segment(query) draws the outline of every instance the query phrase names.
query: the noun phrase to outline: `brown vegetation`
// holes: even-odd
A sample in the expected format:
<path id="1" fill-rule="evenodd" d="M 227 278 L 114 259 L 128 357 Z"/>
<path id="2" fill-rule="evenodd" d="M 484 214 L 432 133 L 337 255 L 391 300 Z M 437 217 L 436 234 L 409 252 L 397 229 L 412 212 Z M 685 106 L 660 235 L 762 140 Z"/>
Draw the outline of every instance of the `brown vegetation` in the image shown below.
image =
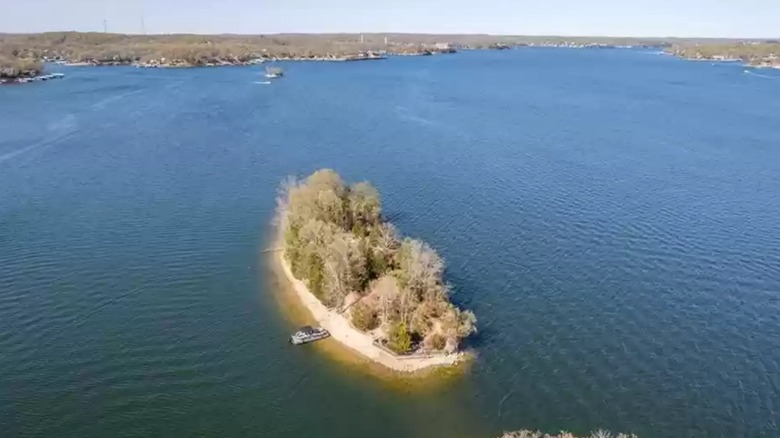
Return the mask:
<path id="1" fill-rule="evenodd" d="M 444 262 L 435 250 L 420 240 L 399 237 L 394 227 L 382 218 L 380 194 L 370 183 L 363 182 L 347 186 L 333 170 L 319 170 L 304 180 L 289 180 L 283 186 L 279 200 L 281 224 L 284 235 L 285 255 L 295 276 L 306 282 L 310 290 L 328 307 L 338 309 L 349 307 L 352 324 L 361 331 L 373 330 L 390 348 L 402 354 L 417 349 L 456 351 L 461 340 L 476 331 L 476 319 L 471 311 L 461 311 L 449 301 L 450 289 L 443 279 Z"/>
<path id="2" fill-rule="evenodd" d="M 360 54 L 379 53 L 406 55 L 424 55 L 440 52 L 449 53 L 459 49 L 504 48 L 529 45 L 544 46 L 666 46 L 680 41 L 673 39 L 591 37 L 461 35 L 403 34 L 289 34 L 261 35 L 132 35 L 101 33 L 65 32 L 49 32 L 38 34 L 0 34 L 0 55 L 26 58 L 56 60 L 104 65 L 140 64 L 174 66 L 193 66 L 249 63 L 257 59 L 361 59 Z"/>
<path id="3" fill-rule="evenodd" d="M 362 301 L 360 301 L 353 306 L 350 310 L 351 320 L 352 324 L 358 329 L 362 331 L 370 331 L 376 329 L 379 325 L 380 322 L 377 310 L 371 306 Z"/>
<path id="4" fill-rule="evenodd" d="M 41 62 L 28 58 L 22 58 L 14 56 L 9 56 L 0 54 L 0 80 L 7 79 L 13 79 L 25 77 L 32 77 L 40 75 L 43 70 L 43 66 Z"/>
<path id="5" fill-rule="evenodd" d="M 546 434 L 536 431 L 521 430 L 521 431 L 508 432 L 503 435 L 502 438 L 578 438 L 569 432 L 562 432 L 552 435 Z M 583 438 L 637 438 L 637 435 L 620 433 L 615 435 L 609 432 L 601 430 L 598 430 Z"/>
<path id="6" fill-rule="evenodd" d="M 676 45 L 670 48 L 669 52 L 677 56 L 689 59 L 706 60 L 739 60 L 751 65 L 760 66 L 780 66 L 780 42 L 776 41 L 742 41 L 737 42 L 710 44 L 684 44 Z"/>
<path id="7" fill-rule="evenodd" d="M 316 35 L 293 34 L 281 35 L 148 35 L 132 35 L 97 33 L 63 32 L 42 33 L 42 34 L 0 35 L 0 53 L 15 53 L 38 59 L 63 60 L 75 63 L 90 63 L 98 65 L 119 65 L 136 63 L 153 65 L 194 66 L 248 63 L 258 59 L 335 59 L 360 58 L 361 54 L 382 52 L 403 54 L 424 51 L 438 51 L 432 44 L 404 39 L 385 43 L 384 37 L 340 34 Z"/>

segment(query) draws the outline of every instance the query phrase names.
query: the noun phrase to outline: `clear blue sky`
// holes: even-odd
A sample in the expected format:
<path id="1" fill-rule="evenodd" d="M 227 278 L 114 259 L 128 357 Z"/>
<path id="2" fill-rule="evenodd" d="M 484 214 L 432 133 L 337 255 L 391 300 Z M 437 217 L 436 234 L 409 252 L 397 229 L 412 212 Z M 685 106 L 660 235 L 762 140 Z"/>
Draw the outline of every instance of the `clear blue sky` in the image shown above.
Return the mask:
<path id="1" fill-rule="evenodd" d="M 111 32 L 142 33 L 141 16 L 145 16 L 147 33 L 243 33 L 247 34 L 293 32 L 395 32 L 575 35 L 757 37 L 780 37 L 780 0 L 533 0 L 385 0 L 381 1 L 363 0 L 1 0 L 0 32 L 33 32 L 59 30 L 102 31 L 104 18 Z"/>

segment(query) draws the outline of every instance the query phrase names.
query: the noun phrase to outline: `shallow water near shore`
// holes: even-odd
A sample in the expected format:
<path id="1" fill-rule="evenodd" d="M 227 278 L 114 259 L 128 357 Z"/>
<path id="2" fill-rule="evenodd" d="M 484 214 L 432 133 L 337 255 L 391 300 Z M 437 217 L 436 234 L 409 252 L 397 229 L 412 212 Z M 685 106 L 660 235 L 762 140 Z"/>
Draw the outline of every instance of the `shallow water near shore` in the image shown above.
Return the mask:
<path id="1" fill-rule="evenodd" d="M 448 56 L 397 58 L 372 63 L 287 63 L 285 78 L 261 86 L 262 67 L 153 70 L 126 68 L 52 67 L 67 74 L 64 80 L 0 88 L 0 428 L 6 436 L 146 436 L 491 437 L 518 428 L 583 432 L 598 428 L 635 432 L 644 437 L 779 436 L 780 411 L 780 82 L 746 73 L 740 65 L 691 62 L 634 50 L 528 49 L 466 52 Z M 466 370 L 443 384 L 422 389 L 367 374 L 362 364 L 349 364 L 330 343 L 292 348 L 287 339 L 300 314 L 285 302 L 261 251 L 272 246 L 267 236 L 277 184 L 288 174 L 305 175 L 320 167 L 333 167 L 350 181 L 370 179 L 384 196 L 386 214 L 404 233 L 425 239 L 445 257 L 456 303 L 476 312 L 481 333 L 469 343 L 479 354 Z M 780 79 L 780 71 L 760 71 L 761 75 Z"/>

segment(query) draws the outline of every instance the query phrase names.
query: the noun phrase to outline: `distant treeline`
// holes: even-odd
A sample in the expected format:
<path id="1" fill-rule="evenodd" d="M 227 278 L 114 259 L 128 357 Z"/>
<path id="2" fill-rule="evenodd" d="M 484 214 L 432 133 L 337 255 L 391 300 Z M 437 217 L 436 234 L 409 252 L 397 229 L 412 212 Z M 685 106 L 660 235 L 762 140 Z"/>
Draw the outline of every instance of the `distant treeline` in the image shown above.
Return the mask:
<path id="1" fill-rule="evenodd" d="M 736 57 L 750 62 L 777 54 L 777 43 L 740 40 L 710 39 L 591 37 L 463 35 L 449 34 L 284 34 L 262 35 L 198 35 L 186 34 L 164 35 L 133 35 L 102 33 L 64 32 L 50 32 L 37 34 L 0 34 L 0 58 L 6 75 L 18 74 L 17 65 L 28 65 L 29 60 L 58 60 L 75 63 L 89 63 L 99 65 L 145 64 L 152 66 L 194 66 L 248 63 L 260 59 L 342 59 L 372 52 L 403 55 L 420 55 L 464 49 L 501 49 L 523 46 L 609 47 L 662 47 L 681 57 L 709 59 L 719 56 Z"/>
<path id="2" fill-rule="evenodd" d="M 550 435 L 535 431 L 522 430 L 520 431 L 508 432 L 503 435 L 502 438 L 578 438 L 574 435 L 567 432 L 562 432 L 559 434 Z M 637 435 L 620 433 L 615 435 L 607 431 L 600 430 L 593 432 L 587 436 L 581 438 L 637 438 Z"/>
<path id="3" fill-rule="evenodd" d="M 192 65 L 203 65 L 216 62 L 241 63 L 257 59 L 278 59 L 339 58 L 358 55 L 362 53 L 383 51 L 401 54 L 416 54 L 428 50 L 436 50 L 436 43 L 442 40 L 429 37 L 418 39 L 406 37 L 393 38 L 389 36 L 386 45 L 384 37 L 339 34 L 325 35 L 305 35 L 301 34 L 244 36 L 237 35 L 131 35 L 99 33 L 53 32 L 51 33 L 15 35 L 0 35 L 0 53 L 14 56 L 104 64 L 124 64 L 175 60 Z M 494 39 L 476 38 L 475 43 L 481 46 L 490 44 Z"/>
<path id="4" fill-rule="evenodd" d="M 285 34 L 263 35 L 136 35 L 70 32 L 51 32 L 38 34 L 0 34 L 0 54 L 11 57 L 86 62 L 98 64 L 126 64 L 175 60 L 187 65 L 203 65 L 216 62 L 241 63 L 260 58 L 283 59 L 332 58 L 346 57 L 368 52 L 385 52 L 389 54 L 422 54 L 449 49 L 501 48 L 528 45 L 571 45 L 640 46 L 668 46 L 682 41 L 674 39 L 589 37 L 460 35 L 396 34 Z M 716 42 L 720 40 L 690 40 L 698 42 Z"/>
<path id="5" fill-rule="evenodd" d="M 765 65 L 769 66 L 780 65 L 780 41 L 774 40 L 769 40 L 765 41 L 755 41 L 707 44 L 687 44 L 675 45 L 668 50 L 675 55 L 690 59 L 723 60 L 740 60 L 753 65 Z"/>

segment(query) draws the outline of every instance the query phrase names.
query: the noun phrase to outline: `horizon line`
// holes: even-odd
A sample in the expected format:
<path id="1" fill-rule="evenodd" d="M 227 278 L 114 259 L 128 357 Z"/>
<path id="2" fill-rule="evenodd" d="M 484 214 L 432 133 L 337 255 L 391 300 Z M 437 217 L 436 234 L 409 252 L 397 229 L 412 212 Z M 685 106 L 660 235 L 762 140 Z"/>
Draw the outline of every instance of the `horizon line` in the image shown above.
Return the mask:
<path id="1" fill-rule="evenodd" d="M 688 40 L 720 40 L 741 41 L 764 40 L 780 40 L 780 36 L 771 37 L 767 36 L 739 37 L 705 36 L 636 36 L 614 35 L 576 35 L 554 34 L 520 34 L 498 33 L 455 33 L 378 31 L 362 32 L 358 31 L 328 32 L 283 32 L 261 33 L 233 33 L 229 32 L 215 33 L 185 32 L 145 33 L 129 32 L 107 32 L 96 30 L 85 31 L 81 30 L 48 30 L 33 32 L 4 32 L 0 31 L 0 35 L 36 35 L 50 33 L 74 33 L 143 36 L 164 36 L 187 35 L 212 36 L 280 36 L 289 35 L 316 36 L 339 35 L 400 35 L 413 36 L 417 35 L 426 36 L 474 36 L 497 37 L 511 37 L 520 38 L 524 37 L 543 38 L 611 38 L 634 39 L 648 39 L 667 40 L 671 39 Z"/>

